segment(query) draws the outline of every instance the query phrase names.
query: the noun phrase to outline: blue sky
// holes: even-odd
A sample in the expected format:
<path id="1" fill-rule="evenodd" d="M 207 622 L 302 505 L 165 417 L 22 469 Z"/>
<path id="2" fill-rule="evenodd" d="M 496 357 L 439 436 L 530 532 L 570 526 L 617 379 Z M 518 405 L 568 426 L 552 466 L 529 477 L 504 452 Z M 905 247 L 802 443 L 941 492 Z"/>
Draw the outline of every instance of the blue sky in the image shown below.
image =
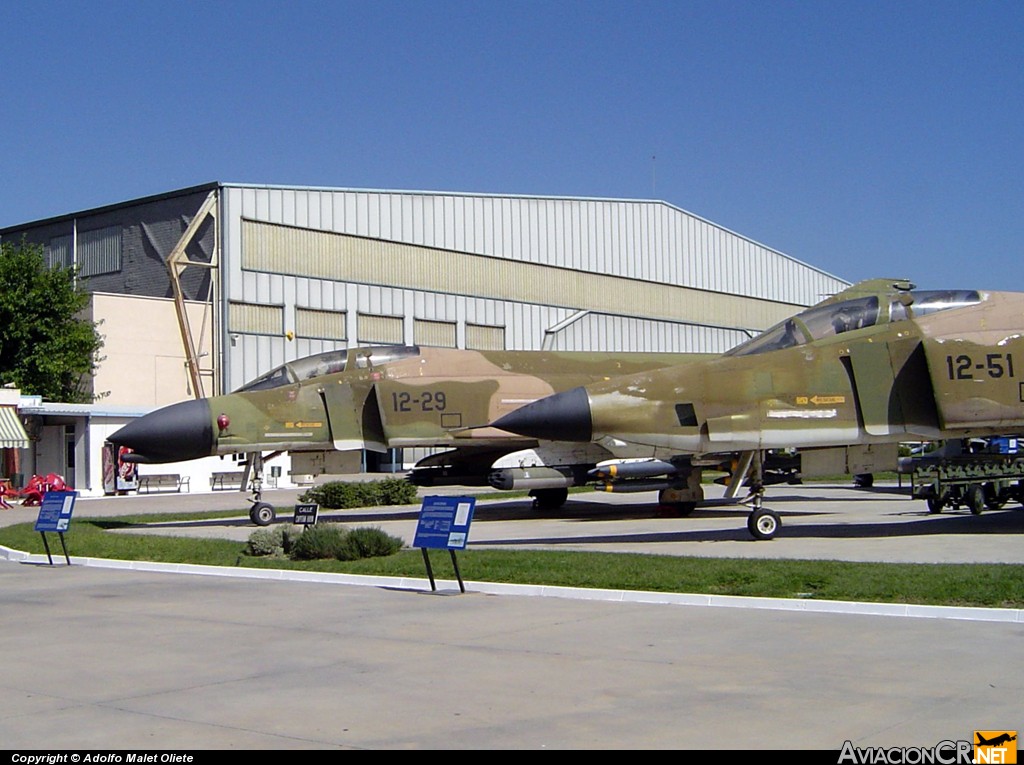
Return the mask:
<path id="1" fill-rule="evenodd" d="M 924 287 L 967 286 L 1024 291 L 1024 2 L 602 2 L 145 2 L 11 2 L 0 5 L 0 227 L 210 181 L 546 195 L 662 199 L 846 279 L 905 275 Z"/>

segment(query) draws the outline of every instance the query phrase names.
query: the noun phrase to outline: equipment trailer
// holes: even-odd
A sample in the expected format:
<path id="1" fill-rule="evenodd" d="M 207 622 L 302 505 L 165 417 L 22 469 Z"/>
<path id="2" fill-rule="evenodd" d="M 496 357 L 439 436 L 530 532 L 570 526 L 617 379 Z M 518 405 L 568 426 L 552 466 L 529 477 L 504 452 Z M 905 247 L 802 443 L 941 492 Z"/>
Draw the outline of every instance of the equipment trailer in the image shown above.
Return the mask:
<path id="1" fill-rule="evenodd" d="M 956 456 L 904 458 L 900 460 L 901 472 L 911 474 L 912 497 L 926 500 L 930 513 L 940 513 L 946 507 L 958 508 L 966 505 L 973 514 L 979 514 L 986 509 L 998 509 L 1012 499 L 1024 504 L 1024 455 L 1008 454 L 976 453 Z"/>

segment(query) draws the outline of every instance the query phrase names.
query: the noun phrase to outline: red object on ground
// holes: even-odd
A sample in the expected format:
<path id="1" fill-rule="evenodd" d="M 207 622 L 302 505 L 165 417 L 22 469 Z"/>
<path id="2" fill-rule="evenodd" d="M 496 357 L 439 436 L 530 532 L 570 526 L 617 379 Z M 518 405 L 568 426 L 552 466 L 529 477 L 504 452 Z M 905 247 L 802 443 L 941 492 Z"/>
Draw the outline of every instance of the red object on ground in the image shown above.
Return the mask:
<path id="1" fill-rule="evenodd" d="M 49 491 L 69 491 L 74 489 L 68 485 L 63 477 L 55 473 L 49 473 L 44 477 L 34 474 L 25 488 L 21 490 L 22 506 L 36 506 L 41 504 L 43 494 Z"/>

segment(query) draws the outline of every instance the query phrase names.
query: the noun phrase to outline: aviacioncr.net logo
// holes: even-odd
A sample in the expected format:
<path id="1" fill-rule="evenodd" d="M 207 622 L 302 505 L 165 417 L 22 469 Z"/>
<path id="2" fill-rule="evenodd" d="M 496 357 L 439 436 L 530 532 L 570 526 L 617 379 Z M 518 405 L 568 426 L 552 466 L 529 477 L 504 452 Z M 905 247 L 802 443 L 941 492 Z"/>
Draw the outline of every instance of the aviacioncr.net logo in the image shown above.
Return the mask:
<path id="1" fill-rule="evenodd" d="M 990 731 L 974 730 L 974 756 L 972 762 L 978 765 L 996 764 L 1001 765 L 1012 765 L 1017 763 L 1017 732 L 1001 730 Z"/>
<path id="2" fill-rule="evenodd" d="M 864 748 L 854 747 L 851 741 L 844 742 L 838 761 L 838 765 L 972 765 L 973 744 L 969 741 L 961 741 L 944 740 L 931 747 L 868 747 Z"/>

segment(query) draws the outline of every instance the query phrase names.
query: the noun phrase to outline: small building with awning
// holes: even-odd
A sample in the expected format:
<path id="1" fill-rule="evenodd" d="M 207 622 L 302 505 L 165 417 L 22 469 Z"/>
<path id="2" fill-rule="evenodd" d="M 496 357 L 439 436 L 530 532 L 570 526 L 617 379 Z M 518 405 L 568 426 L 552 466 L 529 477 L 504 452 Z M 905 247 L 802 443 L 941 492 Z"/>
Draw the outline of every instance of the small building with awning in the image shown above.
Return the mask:
<path id="1" fill-rule="evenodd" d="M 0 448 L 9 449 L 19 449 L 28 448 L 29 444 L 28 436 L 18 416 L 16 406 L 0 405 Z"/>
<path id="2" fill-rule="evenodd" d="M 26 483 L 32 474 L 45 475 L 55 473 L 63 477 L 67 483 L 86 496 L 103 494 L 103 475 L 101 447 L 108 436 L 134 418 L 147 412 L 147 407 L 128 407 L 103 404 L 74 404 L 43 401 L 39 396 L 19 396 L 18 415 L 25 427 L 22 431 L 28 434 L 27 441 L 19 456 L 20 463 L 18 472 Z"/>
<path id="3" fill-rule="evenodd" d="M 0 451 L 2 455 L 0 462 L 0 481 L 5 481 L 10 485 L 15 483 L 20 474 L 20 455 L 19 450 L 30 448 L 30 440 L 18 412 L 18 405 L 21 392 L 13 388 L 0 388 Z"/>

